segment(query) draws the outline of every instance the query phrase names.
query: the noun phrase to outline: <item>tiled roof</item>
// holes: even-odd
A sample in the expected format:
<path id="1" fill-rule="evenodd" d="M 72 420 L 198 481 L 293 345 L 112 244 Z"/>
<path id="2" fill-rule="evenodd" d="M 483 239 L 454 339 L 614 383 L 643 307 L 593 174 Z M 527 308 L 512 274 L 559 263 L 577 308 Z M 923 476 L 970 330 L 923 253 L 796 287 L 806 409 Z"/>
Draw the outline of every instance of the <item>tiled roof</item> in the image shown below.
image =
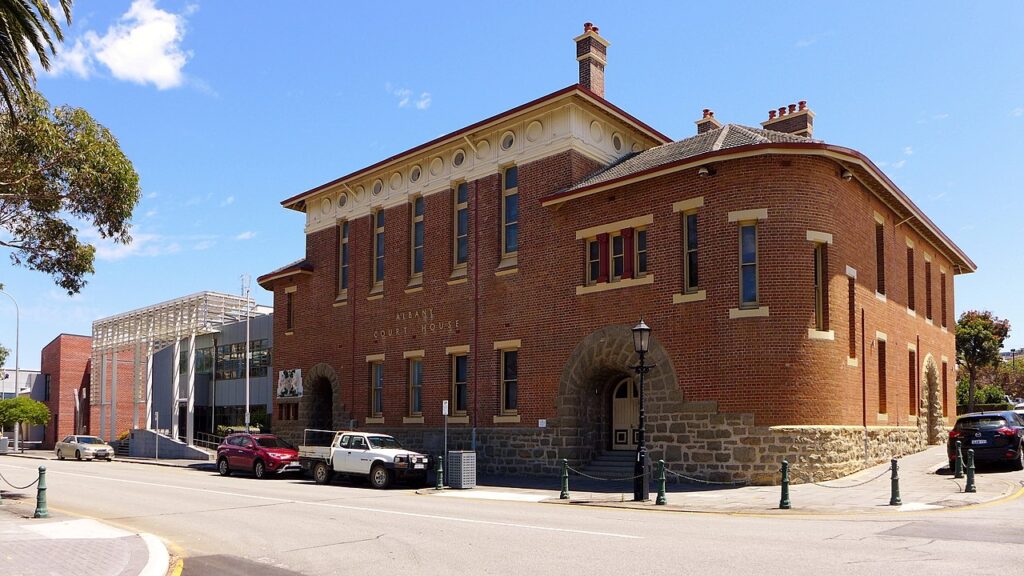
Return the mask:
<path id="1" fill-rule="evenodd" d="M 256 281 L 262 285 L 267 279 L 269 279 L 292 273 L 307 272 L 312 272 L 314 267 L 303 258 L 293 262 L 260 276 Z"/>
<path id="2" fill-rule="evenodd" d="M 779 143 L 820 142 L 814 139 L 791 134 L 733 124 L 728 124 L 722 127 L 685 139 L 665 144 L 625 157 L 618 162 L 563 191 L 568 192 L 602 183 L 710 152 L 751 145 Z"/>

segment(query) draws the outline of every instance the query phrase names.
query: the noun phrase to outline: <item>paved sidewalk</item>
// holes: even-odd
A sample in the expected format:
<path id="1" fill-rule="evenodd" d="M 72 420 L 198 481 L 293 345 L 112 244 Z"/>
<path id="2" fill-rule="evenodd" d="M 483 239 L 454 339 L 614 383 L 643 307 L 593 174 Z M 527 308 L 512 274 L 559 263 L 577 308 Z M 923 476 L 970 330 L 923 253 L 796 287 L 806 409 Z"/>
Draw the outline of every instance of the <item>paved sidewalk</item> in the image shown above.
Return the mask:
<path id="1" fill-rule="evenodd" d="M 667 505 L 655 506 L 656 489 L 651 491 L 651 502 L 632 503 L 632 482 L 599 482 L 572 475 L 570 479 L 570 500 L 559 500 L 559 479 L 518 479 L 512 483 L 502 479 L 484 477 L 479 479 L 477 487 L 470 490 L 418 490 L 419 494 L 437 497 L 494 499 L 696 512 L 793 515 L 804 514 L 866 514 L 910 512 L 956 508 L 1001 500 L 1024 495 L 1024 472 L 1013 472 L 1001 467 L 981 468 L 976 475 L 976 493 L 963 492 L 967 479 L 955 479 L 948 469 L 944 445 L 899 459 L 901 506 L 890 506 L 891 478 L 887 462 L 843 478 L 823 483 L 793 483 L 790 488 L 791 510 L 779 510 L 781 491 L 779 486 L 730 487 L 669 483 L 667 487 Z M 798 479 L 802 474 L 798 466 L 793 466 L 791 477 Z"/>
<path id="2" fill-rule="evenodd" d="M 0 509 L 0 574 L 7 576 L 73 575 L 80 576 L 164 576 L 168 573 L 169 556 L 165 545 L 155 536 L 125 531 L 90 519 L 74 519 L 51 513 L 51 519 L 32 519 L 34 499 L 29 502 L 14 502 L 6 498 Z"/>

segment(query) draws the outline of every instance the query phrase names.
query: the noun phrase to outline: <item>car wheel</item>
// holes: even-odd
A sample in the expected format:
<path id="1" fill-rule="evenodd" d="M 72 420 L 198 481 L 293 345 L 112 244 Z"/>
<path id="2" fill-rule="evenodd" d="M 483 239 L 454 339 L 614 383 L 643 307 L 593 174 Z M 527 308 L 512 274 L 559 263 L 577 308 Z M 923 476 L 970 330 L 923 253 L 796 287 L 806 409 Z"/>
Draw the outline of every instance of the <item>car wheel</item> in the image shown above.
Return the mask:
<path id="1" fill-rule="evenodd" d="M 75 455 L 76 460 L 82 460 L 81 452 L 80 450 L 76 450 Z"/>
<path id="2" fill-rule="evenodd" d="M 312 472 L 314 481 L 318 484 L 326 484 L 330 482 L 332 475 L 326 463 L 322 462 L 317 462 L 314 466 Z"/>
<path id="3" fill-rule="evenodd" d="M 384 465 L 377 463 L 371 469 L 369 479 L 372 486 L 377 489 L 386 489 L 391 483 L 391 472 L 384 467 Z"/>
<path id="4" fill-rule="evenodd" d="M 218 472 L 223 476 L 230 476 L 230 468 L 228 462 L 225 458 L 221 458 L 218 462 Z"/>
<path id="5" fill-rule="evenodd" d="M 56 453 L 58 460 L 64 460 L 65 458 L 62 451 L 59 448 Z"/>
<path id="6" fill-rule="evenodd" d="M 110 456 L 109 455 L 106 459 L 107 462 L 112 462 L 113 458 Z"/>
<path id="7" fill-rule="evenodd" d="M 265 465 L 261 460 L 257 460 L 254 465 L 253 471 L 254 475 L 257 479 L 264 479 L 266 476 L 266 470 Z"/>
<path id="8" fill-rule="evenodd" d="M 1012 469 L 1017 471 L 1024 470 L 1024 443 L 1018 446 L 1018 456 L 1011 465 Z"/>

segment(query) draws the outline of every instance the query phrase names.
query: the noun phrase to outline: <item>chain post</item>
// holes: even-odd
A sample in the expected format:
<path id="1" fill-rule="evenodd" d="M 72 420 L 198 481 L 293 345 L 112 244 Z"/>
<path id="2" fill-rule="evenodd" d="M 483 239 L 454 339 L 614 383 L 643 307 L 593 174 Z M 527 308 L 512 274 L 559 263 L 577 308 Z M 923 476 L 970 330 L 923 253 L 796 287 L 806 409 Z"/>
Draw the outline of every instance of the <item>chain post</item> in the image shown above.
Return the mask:
<path id="1" fill-rule="evenodd" d="M 46 484 L 46 466 L 39 466 L 38 470 L 39 472 L 37 488 L 37 504 L 34 513 L 34 518 L 48 518 L 46 494 L 47 489 Z"/>
<path id="2" fill-rule="evenodd" d="M 967 452 L 966 483 L 964 491 L 968 493 L 976 493 L 975 476 L 974 450 L 969 448 Z"/>
<path id="3" fill-rule="evenodd" d="M 444 486 L 444 469 L 443 464 L 444 456 L 438 456 L 438 464 L 436 472 L 436 481 L 435 490 L 442 490 Z"/>
<path id="4" fill-rule="evenodd" d="M 658 486 L 658 492 L 656 500 L 656 505 L 667 505 L 666 492 L 665 460 L 661 459 L 658 462 L 659 469 Z"/>
<path id="5" fill-rule="evenodd" d="M 902 504 L 900 492 L 898 470 L 898 462 L 896 458 L 891 459 L 891 495 L 889 505 L 892 506 L 898 506 Z"/>
<path id="6" fill-rule="evenodd" d="M 959 479 L 964 477 L 964 468 L 963 461 L 962 444 L 960 440 L 956 440 L 956 459 L 954 467 L 954 478 Z"/>
<path id="7" fill-rule="evenodd" d="M 570 500 L 569 487 L 568 463 L 567 459 L 562 459 L 561 468 L 561 490 L 559 498 L 563 500 Z"/>
<path id="8" fill-rule="evenodd" d="M 779 505 L 779 509 L 791 509 L 791 503 L 789 493 L 789 464 L 787 460 L 783 460 L 781 467 L 781 497 Z"/>

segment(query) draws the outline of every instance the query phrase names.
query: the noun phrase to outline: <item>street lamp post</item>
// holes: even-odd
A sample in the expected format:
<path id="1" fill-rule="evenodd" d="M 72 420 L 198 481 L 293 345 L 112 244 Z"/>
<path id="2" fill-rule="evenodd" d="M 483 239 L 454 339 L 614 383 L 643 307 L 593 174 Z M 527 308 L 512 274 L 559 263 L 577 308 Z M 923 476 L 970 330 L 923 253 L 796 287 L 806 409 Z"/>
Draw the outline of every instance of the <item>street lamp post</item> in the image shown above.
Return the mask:
<path id="1" fill-rule="evenodd" d="M 651 328 L 641 319 L 638 325 L 632 329 L 635 350 L 639 357 L 638 365 L 632 367 L 639 377 L 639 437 L 637 445 L 637 454 L 634 469 L 634 501 L 649 501 L 649 489 L 650 481 L 645 438 L 646 434 L 645 423 L 645 392 L 644 385 L 645 374 L 650 371 L 651 366 L 645 364 L 645 356 L 649 349 Z"/>
<path id="2" fill-rule="evenodd" d="M 15 307 L 16 313 L 16 324 L 15 375 L 14 390 L 15 396 L 17 398 L 20 375 L 20 310 L 16 301 L 13 296 L 2 289 L 2 285 L 0 285 L 0 294 L 4 294 L 10 298 Z M 20 425 L 16 422 L 14 432 L 14 451 L 16 452 L 18 448 L 19 434 Z"/>
<path id="3" fill-rule="evenodd" d="M 250 317 L 252 312 L 249 299 L 250 297 L 250 276 L 244 273 L 243 278 L 243 289 L 246 311 L 246 329 L 245 338 L 246 342 L 245 353 L 245 429 L 248 434 L 250 431 L 250 363 Z"/>

